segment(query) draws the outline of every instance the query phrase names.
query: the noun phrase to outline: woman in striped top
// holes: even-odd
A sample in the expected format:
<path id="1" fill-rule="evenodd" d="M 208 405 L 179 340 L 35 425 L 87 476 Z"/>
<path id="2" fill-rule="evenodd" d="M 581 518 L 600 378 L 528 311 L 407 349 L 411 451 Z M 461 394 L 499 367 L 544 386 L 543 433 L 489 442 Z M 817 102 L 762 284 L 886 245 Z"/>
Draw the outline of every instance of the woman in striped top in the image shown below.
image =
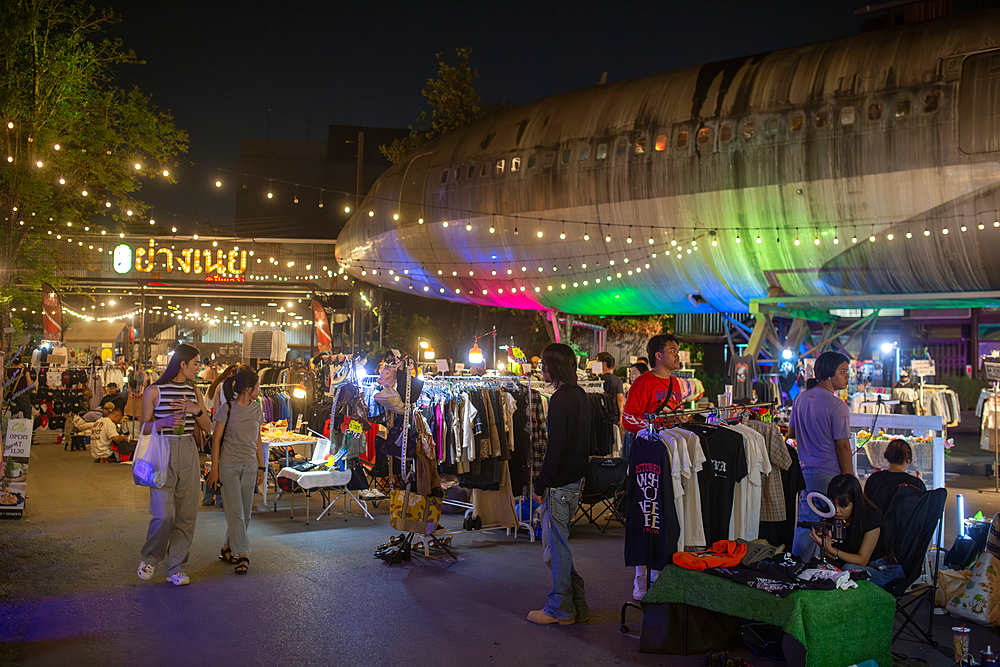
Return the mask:
<path id="1" fill-rule="evenodd" d="M 147 435 L 154 429 L 167 439 L 170 449 L 167 479 L 162 488 L 150 487 L 150 522 L 137 573 L 140 579 L 150 580 L 157 564 L 162 562 L 169 581 L 179 586 L 191 583 L 184 571 L 196 523 L 200 487 L 199 456 L 194 437 L 195 423 L 206 433 L 211 431 L 211 422 L 205 411 L 201 391 L 193 385 L 201 364 L 199 349 L 187 344 L 181 344 L 174 351 L 163 375 L 144 392 L 142 404 L 142 432 Z"/>

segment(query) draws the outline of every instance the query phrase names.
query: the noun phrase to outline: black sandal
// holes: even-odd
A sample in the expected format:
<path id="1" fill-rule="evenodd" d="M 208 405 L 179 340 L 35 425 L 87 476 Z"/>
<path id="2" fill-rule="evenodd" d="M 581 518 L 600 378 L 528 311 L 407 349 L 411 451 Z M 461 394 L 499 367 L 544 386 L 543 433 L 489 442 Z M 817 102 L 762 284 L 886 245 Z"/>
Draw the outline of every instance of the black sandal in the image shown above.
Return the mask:
<path id="1" fill-rule="evenodd" d="M 248 573 L 249 558 L 244 556 L 237 559 L 235 561 L 236 564 L 235 573 L 240 575 L 244 575 Z"/>
<path id="2" fill-rule="evenodd" d="M 230 547 L 226 546 L 221 549 L 219 558 L 221 561 L 226 562 L 232 564 L 236 562 Z"/>

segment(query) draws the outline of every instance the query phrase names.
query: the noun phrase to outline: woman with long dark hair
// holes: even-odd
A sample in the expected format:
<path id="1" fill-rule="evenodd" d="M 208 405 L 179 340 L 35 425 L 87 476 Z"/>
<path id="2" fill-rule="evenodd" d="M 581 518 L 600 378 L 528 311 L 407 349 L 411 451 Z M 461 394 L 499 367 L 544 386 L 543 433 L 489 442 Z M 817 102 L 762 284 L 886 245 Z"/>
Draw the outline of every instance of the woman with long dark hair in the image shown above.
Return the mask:
<path id="1" fill-rule="evenodd" d="M 162 488 L 150 487 L 150 521 L 137 572 L 139 579 L 150 580 L 157 564 L 162 563 L 168 581 L 178 586 L 190 584 L 190 580 L 184 571 L 194 533 L 197 516 L 200 485 L 199 457 L 194 435 L 195 424 L 208 434 L 212 424 L 205 411 L 201 391 L 192 384 L 200 369 L 200 352 L 195 346 L 181 343 L 173 352 L 166 369 L 159 379 L 147 389 L 143 395 L 141 425 L 143 435 L 155 430 L 168 441 L 170 450 L 167 478 Z"/>
<path id="2" fill-rule="evenodd" d="M 585 598 L 583 580 L 575 569 L 568 543 L 570 523 L 578 508 L 582 480 L 585 475 L 589 458 L 591 410 L 587 394 L 577 383 L 575 352 L 568 345 L 556 343 L 548 345 L 543 351 L 540 365 L 544 380 L 556 388 L 549 402 L 547 447 L 540 470 L 534 482 L 534 499 L 542 505 L 543 559 L 551 568 L 553 585 L 543 609 L 531 611 L 526 618 L 533 623 L 567 625 L 588 620 L 589 610 Z"/>
<path id="3" fill-rule="evenodd" d="M 259 376 L 250 366 L 242 365 L 237 372 L 229 376 L 222 385 L 227 400 L 214 415 L 215 427 L 212 436 L 212 454 L 213 466 L 206 482 L 213 488 L 221 480 L 221 488 L 227 524 L 227 536 L 219 558 L 236 565 L 235 572 L 242 575 L 248 572 L 250 550 L 247 535 L 251 514 L 255 486 L 264 483 L 264 449 L 260 433 L 263 416 L 261 404 L 257 400 L 259 389 Z"/>

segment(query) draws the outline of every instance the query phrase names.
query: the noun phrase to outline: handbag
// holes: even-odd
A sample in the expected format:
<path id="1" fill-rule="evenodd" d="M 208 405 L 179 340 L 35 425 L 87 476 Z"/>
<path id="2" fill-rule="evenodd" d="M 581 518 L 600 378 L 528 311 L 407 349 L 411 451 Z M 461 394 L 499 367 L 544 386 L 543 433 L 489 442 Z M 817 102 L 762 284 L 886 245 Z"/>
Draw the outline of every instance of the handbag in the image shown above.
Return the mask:
<path id="1" fill-rule="evenodd" d="M 162 488 L 166 481 L 168 471 L 170 452 L 170 445 L 168 439 L 162 436 L 154 427 L 150 434 L 141 434 L 134 456 L 132 468 L 134 483 L 138 486 L 144 486 L 156 488 Z"/>
<path id="2" fill-rule="evenodd" d="M 390 498 L 390 525 L 396 530 L 429 535 L 435 532 L 439 524 L 442 504 L 442 498 L 420 495 L 407 489 L 398 489 L 392 491 Z"/>

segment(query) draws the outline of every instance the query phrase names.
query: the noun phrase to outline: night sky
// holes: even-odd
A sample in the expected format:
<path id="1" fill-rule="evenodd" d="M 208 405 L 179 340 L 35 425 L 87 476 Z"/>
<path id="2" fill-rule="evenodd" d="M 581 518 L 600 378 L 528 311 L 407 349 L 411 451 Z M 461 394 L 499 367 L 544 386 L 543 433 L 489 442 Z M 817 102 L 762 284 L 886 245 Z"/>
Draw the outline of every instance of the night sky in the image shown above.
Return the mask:
<path id="1" fill-rule="evenodd" d="M 115 0 L 101 3 L 122 14 L 122 22 L 109 30 L 147 63 L 122 69 L 118 85 L 138 85 L 158 107 L 172 110 L 177 125 L 190 133 L 189 151 L 174 172 L 179 182 L 169 187 L 156 180 L 143 189 L 158 219 L 169 225 L 174 216 L 181 231 L 192 230 L 195 220 L 230 225 L 233 217 L 233 189 L 215 189 L 216 168 L 233 169 L 243 138 L 325 141 L 328 124 L 406 127 L 426 108 L 420 89 L 436 70 L 435 54 L 469 46 L 484 101 L 517 104 L 596 84 L 603 71 L 612 81 L 853 34 L 865 19 L 852 14 L 862 3 L 857 0 L 739 2 L 565 3 L 523 2 L 488 3 L 370 2 L 189 2 L 184 0 L 162 3 Z"/>

